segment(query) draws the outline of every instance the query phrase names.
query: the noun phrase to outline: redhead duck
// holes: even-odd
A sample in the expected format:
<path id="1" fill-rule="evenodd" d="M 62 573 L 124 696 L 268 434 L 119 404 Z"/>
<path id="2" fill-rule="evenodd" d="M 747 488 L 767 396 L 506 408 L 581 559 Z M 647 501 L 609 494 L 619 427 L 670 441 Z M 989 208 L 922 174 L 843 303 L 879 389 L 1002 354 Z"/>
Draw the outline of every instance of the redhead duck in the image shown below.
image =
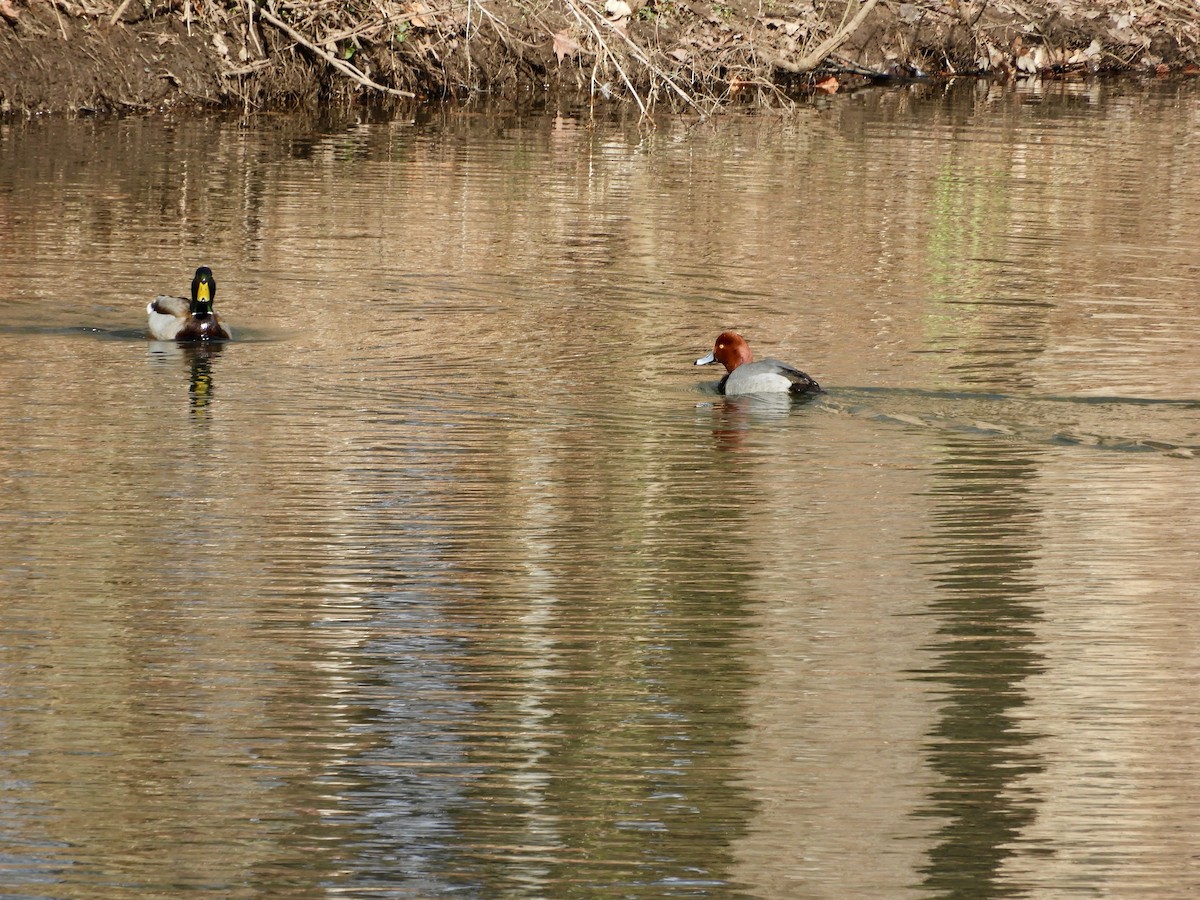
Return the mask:
<path id="1" fill-rule="evenodd" d="M 196 270 L 191 286 L 191 302 L 184 298 L 161 295 L 147 305 L 150 332 L 156 340 L 196 341 L 227 340 L 231 338 L 229 330 L 221 323 L 213 310 L 213 304 L 217 286 L 212 271 L 204 265 Z"/>
<path id="2" fill-rule="evenodd" d="M 717 336 L 712 352 L 694 362 L 698 366 L 720 362 L 728 371 L 718 384 L 718 392 L 729 395 L 789 392 L 795 396 L 822 392 L 819 384 L 805 373 L 786 363 L 773 359 L 754 361 L 752 352 L 746 340 L 739 333 L 728 331 Z"/>

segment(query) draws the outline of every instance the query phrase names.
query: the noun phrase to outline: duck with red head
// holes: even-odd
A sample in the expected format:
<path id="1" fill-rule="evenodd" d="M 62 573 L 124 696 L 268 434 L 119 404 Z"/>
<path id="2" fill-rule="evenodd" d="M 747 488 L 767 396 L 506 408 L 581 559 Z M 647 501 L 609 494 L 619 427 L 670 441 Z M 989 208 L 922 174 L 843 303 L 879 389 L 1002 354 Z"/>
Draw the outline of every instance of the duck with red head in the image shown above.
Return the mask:
<path id="1" fill-rule="evenodd" d="M 213 309 L 216 291 L 216 281 L 210 268 L 203 266 L 196 270 L 191 286 L 191 299 L 161 295 L 147 305 L 150 332 L 155 339 L 183 341 L 214 341 L 231 339 L 231 333 L 220 321 Z"/>
<path id="2" fill-rule="evenodd" d="M 726 373 L 717 386 L 718 391 L 727 395 L 788 392 L 794 395 L 816 394 L 822 391 L 819 384 L 805 373 L 788 364 L 775 359 L 754 360 L 753 354 L 746 340 L 737 332 L 725 331 L 717 337 L 712 352 L 694 362 L 698 366 L 719 362 L 726 368 Z"/>

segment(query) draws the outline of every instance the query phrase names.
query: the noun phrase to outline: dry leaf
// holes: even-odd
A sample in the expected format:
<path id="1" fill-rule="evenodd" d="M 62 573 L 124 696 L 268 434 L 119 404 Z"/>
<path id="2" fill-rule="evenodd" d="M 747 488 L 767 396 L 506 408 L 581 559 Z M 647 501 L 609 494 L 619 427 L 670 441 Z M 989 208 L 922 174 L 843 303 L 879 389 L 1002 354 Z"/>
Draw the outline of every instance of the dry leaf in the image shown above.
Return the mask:
<path id="1" fill-rule="evenodd" d="M 1007 70 L 1007 60 L 1001 50 L 994 45 L 989 43 L 985 43 L 983 48 L 985 52 L 976 60 L 976 64 L 979 70 L 985 72 L 993 72 L 991 71 L 1003 72 Z"/>
<path id="2" fill-rule="evenodd" d="M 0 16 L 2 16 L 12 24 L 16 24 L 19 14 L 17 10 L 9 0 L 0 0 Z"/>
<path id="3" fill-rule="evenodd" d="M 813 84 L 817 90 L 830 94 L 837 92 L 840 86 L 840 84 L 834 76 L 831 75 Z"/>
<path id="4" fill-rule="evenodd" d="M 569 30 L 565 29 L 552 35 L 553 45 L 553 50 L 560 65 L 565 57 L 575 55 L 581 49 L 580 45 L 571 34 Z"/>
<path id="5" fill-rule="evenodd" d="M 221 56 L 225 58 L 229 58 L 229 47 L 220 33 L 213 33 L 211 40 L 213 45 Z"/>
<path id="6" fill-rule="evenodd" d="M 1093 40 L 1089 46 L 1082 50 L 1078 50 L 1071 54 L 1066 60 L 1067 65 L 1076 65 L 1093 64 L 1099 60 L 1102 52 L 1102 48 L 1097 40 Z"/>
<path id="7" fill-rule="evenodd" d="M 410 3 L 406 8 L 406 13 L 408 16 L 408 20 L 414 28 L 424 28 L 429 27 L 432 23 L 432 19 L 425 16 L 430 16 L 431 12 L 428 6 L 421 2 L 415 3 Z"/>
<path id="8" fill-rule="evenodd" d="M 628 20 L 632 15 L 632 9 L 629 4 L 623 0 L 606 0 L 605 5 L 605 13 L 608 18 L 615 22 L 623 20 Z"/>

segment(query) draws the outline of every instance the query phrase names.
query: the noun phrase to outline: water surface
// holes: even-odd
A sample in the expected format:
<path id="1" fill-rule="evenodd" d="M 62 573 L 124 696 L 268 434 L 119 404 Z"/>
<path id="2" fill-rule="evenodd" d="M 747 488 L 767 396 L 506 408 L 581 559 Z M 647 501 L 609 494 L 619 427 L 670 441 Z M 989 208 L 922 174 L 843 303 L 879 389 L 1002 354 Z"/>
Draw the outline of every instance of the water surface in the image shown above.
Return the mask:
<path id="1" fill-rule="evenodd" d="M 1200 96 L 1193 84 L 1116 82 L 1091 85 L 906 87 L 845 97 L 790 115 L 728 116 L 716 124 L 587 122 L 565 114 L 441 113 L 388 121 L 301 117 L 49 121 L 0 125 L 0 880 L 8 897 L 282 896 L 499 897 L 1194 896 L 1199 675 L 1194 628 L 1200 389 L 1195 282 L 1200 269 Z M 690 365 L 725 327 L 813 374 L 828 393 L 801 404 L 713 394 L 714 372 Z M 240 340 L 208 349 L 146 341 L 144 303 L 157 292 L 183 293 L 196 264 L 215 268 L 218 308 Z"/>

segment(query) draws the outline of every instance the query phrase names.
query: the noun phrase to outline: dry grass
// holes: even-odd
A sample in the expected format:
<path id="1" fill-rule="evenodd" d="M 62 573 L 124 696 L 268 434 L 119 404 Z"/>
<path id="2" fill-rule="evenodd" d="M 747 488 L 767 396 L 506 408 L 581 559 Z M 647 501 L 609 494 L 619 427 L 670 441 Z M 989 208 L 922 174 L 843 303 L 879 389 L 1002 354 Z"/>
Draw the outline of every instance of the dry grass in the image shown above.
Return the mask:
<path id="1" fill-rule="evenodd" d="M 57 31 L 64 53 L 84 41 L 118 41 L 122 32 L 135 33 L 140 44 L 194 44 L 216 87 L 211 90 L 167 65 L 164 78 L 179 90 L 212 101 L 261 105 L 320 96 L 368 94 L 406 98 L 583 91 L 593 99 L 625 97 L 645 116 L 660 104 L 706 116 L 733 100 L 779 103 L 798 91 L 864 79 L 947 73 L 984 72 L 1005 77 L 1072 77 L 1128 68 L 1181 71 L 1196 61 L 1200 19 L 1192 3 L 1181 0 L 1089 0 L 928 0 L 912 3 L 895 0 L 351 0 L 0 0 L 0 46 L 34 36 Z"/>

